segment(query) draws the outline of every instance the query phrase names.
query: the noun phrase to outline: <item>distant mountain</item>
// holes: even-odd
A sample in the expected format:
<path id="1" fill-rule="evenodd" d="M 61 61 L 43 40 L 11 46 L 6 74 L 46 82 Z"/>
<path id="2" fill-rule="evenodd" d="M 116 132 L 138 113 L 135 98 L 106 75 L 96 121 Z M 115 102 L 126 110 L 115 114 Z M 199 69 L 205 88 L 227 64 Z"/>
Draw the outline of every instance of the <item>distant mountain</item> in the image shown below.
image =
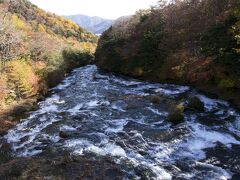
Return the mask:
<path id="1" fill-rule="evenodd" d="M 82 27 L 95 34 L 101 34 L 111 26 L 114 22 L 114 20 L 105 19 L 100 17 L 94 16 L 93 17 L 79 14 L 77 15 L 63 16 L 70 19 Z"/>

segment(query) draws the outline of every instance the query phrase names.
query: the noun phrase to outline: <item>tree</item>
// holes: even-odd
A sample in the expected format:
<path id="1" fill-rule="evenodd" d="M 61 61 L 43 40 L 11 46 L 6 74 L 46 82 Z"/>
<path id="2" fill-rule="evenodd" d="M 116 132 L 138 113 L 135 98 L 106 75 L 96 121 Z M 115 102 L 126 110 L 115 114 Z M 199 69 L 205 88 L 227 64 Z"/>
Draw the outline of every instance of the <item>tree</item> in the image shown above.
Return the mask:
<path id="1" fill-rule="evenodd" d="M 8 61 L 15 58 L 20 55 L 20 53 L 19 49 L 22 41 L 21 37 L 21 33 L 16 31 L 14 26 L 11 23 L 6 12 L 0 12 L 0 55 L 1 67 L 0 71 L 2 72 L 4 69 L 6 61 Z"/>

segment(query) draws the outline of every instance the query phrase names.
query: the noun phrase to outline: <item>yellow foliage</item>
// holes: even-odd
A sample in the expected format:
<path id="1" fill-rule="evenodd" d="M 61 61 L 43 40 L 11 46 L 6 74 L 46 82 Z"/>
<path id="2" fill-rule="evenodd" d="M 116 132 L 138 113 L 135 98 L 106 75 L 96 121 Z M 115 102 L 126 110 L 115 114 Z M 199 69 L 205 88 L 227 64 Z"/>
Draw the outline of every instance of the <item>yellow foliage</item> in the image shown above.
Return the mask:
<path id="1" fill-rule="evenodd" d="M 40 32 L 46 32 L 46 27 L 44 25 L 40 24 L 38 24 L 37 31 Z"/>
<path id="2" fill-rule="evenodd" d="M 77 49 L 81 51 L 88 52 L 92 54 L 94 54 L 96 50 L 97 46 L 97 44 L 96 43 L 86 42 L 80 42 L 75 40 L 71 37 L 70 36 L 67 40 L 67 43 L 71 46 L 73 47 L 71 48 Z"/>
<path id="3" fill-rule="evenodd" d="M 51 13 L 47 13 L 43 10 L 38 8 L 34 5 L 30 6 L 28 1 L 17 1 L 13 3 L 3 1 L 0 5 L 0 12 L 7 12 L 8 5 L 13 10 L 9 10 L 4 19 L 10 30 L 14 31 L 13 36 L 13 40 L 17 42 L 13 49 L 15 51 L 7 51 L 10 53 L 8 62 L 0 63 L 0 70 L 5 70 L 0 76 L 0 106 L 7 104 L 11 104 L 17 100 L 35 95 L 38 93 L 42 93 L 43 88 L 45 88 L 48 82 L 49 73 L 50 75 L 58 76 L 58 72 L 64 72 L 68 69 L 73 68 L 72 65 L 63 59 L 62 51 L 66 48 L 73 46 L 80 51 L 89 52 L 95 52 L 96 44 L 89 43 L 91 42 L 96 42 L 94 35 L 80 28 L 77 24 L 72 21 Z M 9 89 L 7 93 L 5 93 L 5 89 Z M 80 42 L 89 42 L 81 44 Z M 24 59 L 19 60 L 22 56 Z M 83 36 L 87 33 L 86 37 Z"/>
<path id="4" fill-rule="evenodd" d="M 16 14 L 13 14 L 12 17 L 12 21 L 14 25 L 17 29 L 23 30 L 27 30 L 27 28 L 25 22 L 19 18 Z"/>
<path id="5" fill-rule="evenodd" d="M 14 90 L 17 97 L 18 98 L 26 98 L 32 96 L 36 94 L 38 89 L 38 85 L 39 79 L 33 70 L 30 64 L 28 63 L 24 60 L 14 60 L 9 62 L 8 61 L 7 68 L 8 84 L 9 88 L 13 89 Z"/>
<path id="6" fill-rule="evenodd" d="M 145 73 L 144 72 L 143 68 L 139 67 L 138 67 L 134 69 L 134 74 L 137 76 L 141 76 Z"/>
<path id="7" fill-rule="evenodd" d="M 5 98 L 6 98 L 9 91 L 8 92 L 7 83 L 7 79 L 5 74 L 1 74 L 0 79 L 0 108 L 1 110 L 4 106 L 5 102 Z"/>

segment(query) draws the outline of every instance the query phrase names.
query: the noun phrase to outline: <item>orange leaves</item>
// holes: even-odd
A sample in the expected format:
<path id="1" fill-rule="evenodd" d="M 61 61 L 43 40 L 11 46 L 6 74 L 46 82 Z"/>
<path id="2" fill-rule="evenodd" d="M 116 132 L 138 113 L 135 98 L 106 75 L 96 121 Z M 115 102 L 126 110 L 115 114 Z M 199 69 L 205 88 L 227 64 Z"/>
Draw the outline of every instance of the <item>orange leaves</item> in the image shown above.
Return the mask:
<path id="1" fill-rule="evenodd" d="M 45 68 L 46 68 L 47 64 L 45 62 L 41 61 L 37 61 L 35 62 L 31 62 L 32 65 L 35 72 L 39 71 Z"/>

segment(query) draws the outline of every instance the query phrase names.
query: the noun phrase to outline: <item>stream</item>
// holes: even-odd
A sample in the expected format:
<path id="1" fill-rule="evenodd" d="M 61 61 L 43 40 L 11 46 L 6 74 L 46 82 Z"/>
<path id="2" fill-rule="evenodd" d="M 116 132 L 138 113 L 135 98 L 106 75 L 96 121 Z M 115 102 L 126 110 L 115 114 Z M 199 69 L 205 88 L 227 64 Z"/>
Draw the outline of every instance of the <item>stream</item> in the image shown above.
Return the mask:
<path id="1" fill-rule="evenodd" d="M 91 157 L 108 157 L 119 167 L 123 174 L 122 179 L 216 179 L 240 179 L 240 113 L 224 101 L 210 98 L 189 87 L 170 84 L 151 83 L 103 72 L 94 65 L 90 65 L 77 69 L 59 85 L 51 90 L 52 94 L 43 101 L 39 103 L 39 107 L 36 111 L 30 112 L 28 118 L 21 121 L 16 127 L 12 129 L 1 139 L 1 143 L 7 143 L 11 145 L 11 153 L 13 157 L 26 157 L 47 156 L 46 151 L 50 148 L 66 151 L 75 156 L 85 157 L 91 153 Z M 184 122 L 177 125 L 171 124 L 167 119 L 170 104 L 177 102 L 186 104 L 192 96 L 197 96 L 204 104 L 206 112 L 184 111 Z M 152 97 L 159 97 L 160 103 L 152 102 Z"/>

